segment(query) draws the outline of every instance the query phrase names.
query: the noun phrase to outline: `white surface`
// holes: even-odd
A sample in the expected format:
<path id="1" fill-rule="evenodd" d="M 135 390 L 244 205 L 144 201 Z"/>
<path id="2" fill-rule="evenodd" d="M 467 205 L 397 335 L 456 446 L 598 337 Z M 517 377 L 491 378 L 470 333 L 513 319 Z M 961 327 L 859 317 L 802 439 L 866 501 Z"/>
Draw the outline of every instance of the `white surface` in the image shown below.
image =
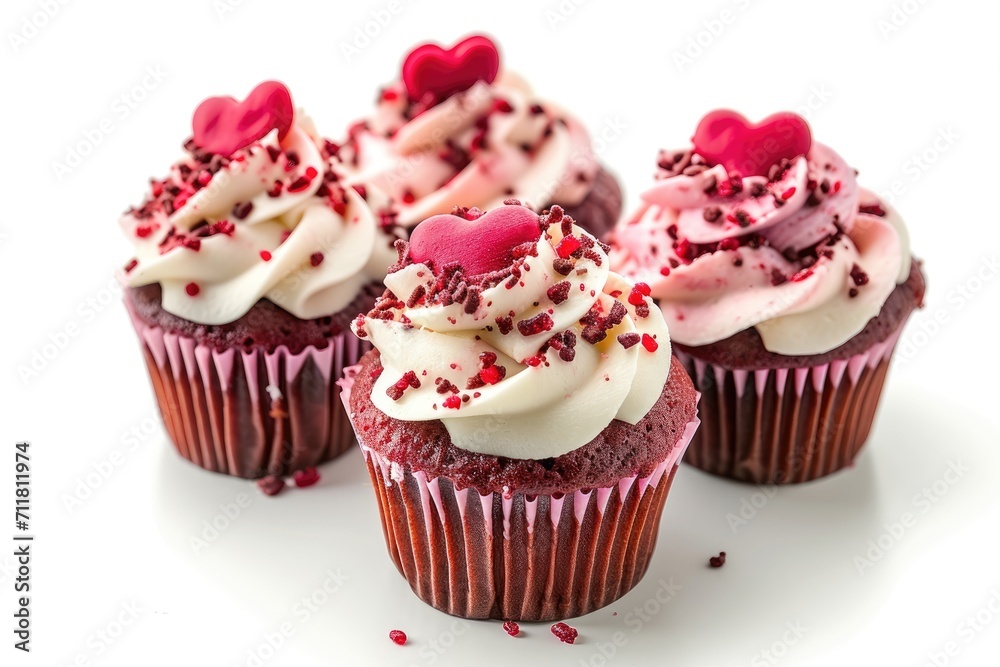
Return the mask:
<path id="1" fill-rule="evenodd" d="M 0 505 L 12 505 L 13 442 L 31 440 L 34 478 L 33 652 L 27 656 L 12 649 L 11 515 L 0 528 L 0 665 L 97 665 L 248 665 L 248 655 L 287 620 L 295 634 L 263 665 L 425 665 L 508 664 L 600 665 L 617 631 L 626 639 L 607 665 L 995 665 L 1000 651 L 1000 504 L 996 354 L 997 270 L 995 85 L 1000 56 L 995 30 L 1000 9 L 990 3 L 727 1 L 688 3 L 652 14 L 626 3 L 591 0 L 553 27 L 546 12 L 575 7 L 570 1 L 491 5 L 434 2 L 272 3 L 232 0 L 235 10 L 218 17 L 219 2 L 69 2 L 15 52 L 9 37 L 46 2 L 11 0 L 0 16 L 4 136 L 0 257 L 4 355 L 0 370 Z M 511 640 L 496 623 L 465 623 L 440 614 L 414 598 L 386 555 L 373 499 L 356 451 L 324 468 L 320 487 L 268 500 L 247 483 L 205 473 L 176 457 L 165 440 L 132 333 L 109 276 L 130 254 L 116 227 L 117 213 L 139 200 L 146 177 L 162 174 L 180 149 L 194 105 L 208 94 L 244 94 L 260 79 L 280 77 L 328 135 L 367 110 L 379 83 L 392 77 L 407 47 L 423 38 L 449 40 L 478 28 L 498 36 L 508 63 L 610 140 L 601 157 L 625 178 L 630 203 L 649 181 L 657 148 L 684 145 L 702 112 L 727 104 L 757 119 L 775 110 L 807 106 L 815 135 L 861 170 L 862 184 L 884 191 L 897 179 L 905 192 L 896 198 L 930 278 L 927 307 L 911 321 L 895 364 L 875 432 L 855 468 L 818 483 L 778 490 L 746 525 L 732 529 L 725 516 L 766 497 L 761 490 L 682 468 L 669 499 L 657 554 L 643 583 L 620 602 L 572 623 L 582 634 L 577 646 L 560 645 L 542 624 Z M 106 117 L 112 130 L 83 163 L 59 181 L 51 166 Z M 199 555 L 189 540 L 241 493 L 250 505 Z M 387 26 L 349 64 L 339 48 L 372 14 L 398 7 Z M 23 381 L 17 370 L 56 333 L 75 325 L 77 333 L 36 378 Z M 679 71 L 671 57 L 725 10 L 728 21 L 693 63 Z M 907 511 L 914 519 L 879 560 L 860 574 L 854 562 Z M 112 474 L 73 512 L 62 500 L 118 449 Z M 141 83 L 148 66 L 166 75 L 129 113 L 116 99 Z M 109 647 L 96 636 L 134 600 L 143 610 Z M 322 587 L 330 571 L 345 578 L 326 603 L 305 615 L 299 601 Z M 957 136 L 926 170 L 909 161 L 950 129 Z M 681 587 L 666 605 L 653 602 L 663 580 Z M 877 22 L 890 19 L 896 6 L 906 21 L 885 37 Z M 730 554 L 723 570 L 708 569 L 705 560 L 720 549 Z M 407 631 L 411 643 L 398 648 L 386 638 L 393 627 Z M 944 483 L 951 461 L 970 468 L 953 484 Z M 641 622 L 629 613 L 647 603 L 660 612 Z M 931 504 L 917 496 L 937 482 L 941 495 Z"/>

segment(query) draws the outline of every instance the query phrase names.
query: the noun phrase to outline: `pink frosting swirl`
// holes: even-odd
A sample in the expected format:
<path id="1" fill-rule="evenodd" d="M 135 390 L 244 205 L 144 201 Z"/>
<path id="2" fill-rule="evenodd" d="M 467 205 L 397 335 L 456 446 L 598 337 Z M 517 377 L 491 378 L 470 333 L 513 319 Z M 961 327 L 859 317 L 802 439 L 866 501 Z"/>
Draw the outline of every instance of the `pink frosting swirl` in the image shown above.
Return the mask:
<path id="1" fill-rule="evenodd" d="M 783 355 L 818 354 L 834 349 L 860 331 L 879 310 L 897 284 L 905 281 L 910 264 L 907 235 L 900 219 L 888 205 L 858 185 L 854 172 L 835 151 L 814 142 L 807 154 L 781 160 L 764 176 L 743 176 L 720 165 L 712 166 L 692 150 L 661 154 L 658 183 L 642 195 L 642 207 L 615 230 L 611 240 L 615 270 L 650 285 L 675 340 L 693 347 L 719 341 L 750 327 L 756 327 L 767 350 Z"/>

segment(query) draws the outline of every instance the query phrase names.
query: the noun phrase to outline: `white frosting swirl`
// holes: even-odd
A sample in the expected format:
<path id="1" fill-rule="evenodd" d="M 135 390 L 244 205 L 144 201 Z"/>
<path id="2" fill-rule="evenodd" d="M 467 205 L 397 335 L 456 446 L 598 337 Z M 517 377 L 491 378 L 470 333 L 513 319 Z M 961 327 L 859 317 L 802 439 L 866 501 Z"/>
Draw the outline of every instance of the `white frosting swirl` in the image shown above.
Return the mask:
<path id="1" fill-rule="evenodd" d="M 393 256 L 386 244 L 376 244 L 376 223 L 371 209 L 355 190 L 324 177 L 335 168 L 322 154 L 323 143 L 301 112 L 285 138 L 279 143 L 276 130 L 225 160 L 216 157 L 212 166 L 196 153 L 175 164 L 166 180 L 152 183 L 153 191 L 142 207 L 130 211 L 120 220 L 125 233 L 135 243 L 136 259 L 126 267 L 125 282 L 131 286 L 161 283 L 163 309 L 188 320 L 207 325 L 230 323 L 248 312 L 263 297 L 303 320 L 332 314 L 349 305 L 366 283 L 379 280 Z"/>
<path id="2" fill-rule="evenodd" d="M 634 285 L 609 270 L 608 255 L 596 244 L 590 259 L 580 256 L 567 276 L 553 269 L 561 234 L 560 225 L 551 225 L 536 245 L 537 255 L 525 257 L 520 279 L 511 289 L 502 282 L 483 291 L 478 308 L 468 314 L 462 304 L 405 306 L 400 302 L 388 310 L 391 320 L 370 315 L 354 323 L 356 333 L 369 339 L 380 352 L 383 371 L 373 387 L 372 399 L 377 408 L 393 418 L 409 421 L 442 420 L 456 446 L 471 451 L 507 457 L 538 459 L 562 455 L 592 441 L 614 418 L 634 424 L 644 417 L 659 398 L 669 372 L 671 356 L 668 331 L 662 316 L 650 298 L 634 294 Z M 427 265 L 416 262 L 388 275 L 385 281 L 392 293 L 404 299 L 420 288 L 430 290 L 437 280 Z M 584 320 L 590 312 L 607 316 L 613 308 L 623 311 L 623 319 L 595 344 L 589 343 Z M 548 314 L 553 324 L 547 331 L 525 335 L 517 324 Z M 568 362 L 549 341 L 570 331 L 576 352 Z M 566 297 L 549 298 L 548 289 L 564 280 L 570 282 Z M 499 381 L 467 389 L 470 378 L 499 377 Z M 487 376 L 483 354 L 506 372 Z M 497 320 L 511 315 L 505 334 Z M 578 239 L 588 233 L 574 225 L 571 231 Z M 405 381 L 410 371 L 420 386 Z M 407 387 L 400 392 L 394 388 L 401 381 Z M 640 301 L 641 315 L 630 301 Z"/>
<path id="3" fill-rule="evenodd" d="M 352 129 L 351 137 L 341 150 L 341 157 L 350 170 L 349 182 L 378 188 L 392 199 L 396 223 L 408 229 L 431 215 L 450 212 L 455 206 L 477 207 L 485 211 L 500 206 L 505 199 L 516 198 L 540 211 L 554 202 L 564 205 L 576 205 L 586 196 L 599 168 L 591 150 L 589 134 L 578 121 L 550 102 L 539 103 L 523 79 L 503 71 L 491 85 L 480 80 L 468 90 L 452 96 L 413 117 L 403 84 L 395 83 L 385 89 L 372 117 Z"/>

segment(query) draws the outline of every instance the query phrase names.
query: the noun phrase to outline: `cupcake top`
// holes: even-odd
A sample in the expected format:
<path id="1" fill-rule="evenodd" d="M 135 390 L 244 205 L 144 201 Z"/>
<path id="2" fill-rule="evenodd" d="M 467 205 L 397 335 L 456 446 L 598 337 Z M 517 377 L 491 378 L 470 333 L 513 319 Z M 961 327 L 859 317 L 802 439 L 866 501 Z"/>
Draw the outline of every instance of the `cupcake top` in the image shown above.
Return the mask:
<path id="1" fill-rule="evenodd" d="M 431 43 L 418 46 L 404 59 L 400 79 L 383 87 L 371 116 L 353 125 L 339 155 L 350 170 L 349 182 L 380 188 L 391 200 L 390 205 L 378 211 L 384 229 L 399 236 L 429 216 L 450 212 L 457 204 L 492 210 L 508 198 L 517 198 L 540 211 L 554 202 L 575 206 L 585 198 L 600 168 L 590 148 L 590 137 L 580 123 L 550 102 L 539 100 L 519 77 L 503 69 L 497 46 L 485 36 L 470 36 L 447 50 Z"/>
<path id="2" fill-rule="evenodd" d="M 656 185 L 642 195 L 641 209 L 615 229 L 612 238 L 614 268 L 649 285 L 677 342 L 696 347 L 719 341 L 754 326 L 767 350 L 781 355 L 814 355 L 833 350 L 862 330 L 870 319 L 876 316 L 895 287 L 910 275 L 910 257 L 906 229 L 894 210 L 874 194 L 858 186 L 855 173 L 834 150 L 812 141 L 809 127 L 803 118 L 789 113 L 777 113 L 755 126 L 735 112 L 720 109 L 705 116 L 697 127 L 690 149 L 660 152 Z"/>
<path id="3" fill-rule="evenodd" d="M 372 311 L 354 321 L 354 332 L 378 348 L 383 369 L 371 392 L 372 403 L 391 418 L 407 421 L 441 420 L 455 446 L 468 451 L 520 459 L 540 459 L 559 456 L 588 444 L 615 419 L 634 424 L 646 415 L 662 393 L 670 368 L 670 339 L 662 316 L 653 305 L 645 285 L 630 283 L 610 270 L 606 247 L 582 229 L 556 205 L 542 217 L 513 200 L 488 213 L 464 208 L 429 218 L 414 229 L 410 242 L 396 241 L 399 258 L 384 281 L 388 289 Z"/>
<path id="4" fill-rule="evenodd" d="M 193 118 L 193 137 L 184 144 L 185 154 L 162 180 L 153 179 L 143 203 L 127 211 L 121 220 L 122 229 L 135 246 L 135 257 L 125 267 L 124 282 L 131 287 L 160 283 L 163 309 L 182 318 L 205 325 L 227 324 L 245 315 L 260 299 L 266 299 L 302 320 L 329 315 L 349 305 L 365 284 L 381 278 L 383 268 L 393 254 L 378 256 L 375 217 L 361 196 L 353 188 L 342 186 L 333 157 L 336 147 L 318 136 L 309 118 L 294 109 L 288 90 L 278 82 L 261 83 L 242 103 L 227 97 L 208 98 L 198 107 Z"/>

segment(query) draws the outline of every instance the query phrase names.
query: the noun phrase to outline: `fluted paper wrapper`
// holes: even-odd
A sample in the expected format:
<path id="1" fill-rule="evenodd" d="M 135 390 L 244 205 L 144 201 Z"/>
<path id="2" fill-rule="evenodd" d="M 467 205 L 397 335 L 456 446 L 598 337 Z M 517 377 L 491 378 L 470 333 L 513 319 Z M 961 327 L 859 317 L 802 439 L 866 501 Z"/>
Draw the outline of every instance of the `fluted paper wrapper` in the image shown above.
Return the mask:
<path id="1" fill-rule="evenodd" d="M 391 559 L 419 598 L 443 612 L 467 618 L 531 621 L 550 621 L 583 615 L 617 600 L 638 583 L 648 567 L 656 542 L 662 510 L 678 465 L 699 422 L 690 422 L 669 455 L 648 476 L 623 478 L 615 486 L 570 492 L 564 495 L 480 494 L 474 489 L 459 489 L 446 477 L 429 478 L 421 471 L 410 472 L 381 456 L 358 436 L 378 502 L 384 535 Z M 341 383 L 346 407 L 357 369 L 349 369 Z"/>
<path id="2" fill-rule="evenodd" d="M 347 331 L 330 339 L 323 350 L 312 346 L 295 355 L 282 345 L 272 352 L 240 349 L 219 350 L 199 344 L 191 337 L 171 333 L 141 321 L 129 308 L 165 427 L 180 455 L 207 470 L 247 478 L 283 475 L 328 461 L 350 448 L 354 436 L 336 384 L 345 367 L 355 364 L 370 347 Z"/>
<path id="3" fill-rule="evenodd" d="M 858 355 L 810 367 L 748 370 L 731 369 L 707 363 L 678 349 L 674 352 L 684 365 L 702 396 L 699 410 L 703 423 L 693 440 L 685 462 L 708 472 L 742 481 L 763 484 L 799 483 L 826 476 L 851 464 L 868 438 L 899 331 Z"/>

